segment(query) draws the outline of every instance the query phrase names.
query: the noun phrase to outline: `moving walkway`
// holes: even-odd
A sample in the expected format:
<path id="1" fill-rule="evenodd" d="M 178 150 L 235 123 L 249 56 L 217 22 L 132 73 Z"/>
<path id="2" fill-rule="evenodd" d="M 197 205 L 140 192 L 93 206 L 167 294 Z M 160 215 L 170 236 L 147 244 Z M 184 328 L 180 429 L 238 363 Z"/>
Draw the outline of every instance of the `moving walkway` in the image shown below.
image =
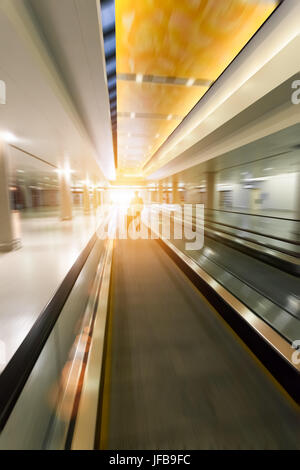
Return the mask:
<path id="1" fill-rule="evenodd" d="M 232 449 L 241 448 L 299 449 L 299 365 L 292 362 L 291 342 L 268 324 L 209 274 L 191 257 L 170 240 L 99 240 L 95 234 L 0 377 L 0 448 L 43 449 Z"/>

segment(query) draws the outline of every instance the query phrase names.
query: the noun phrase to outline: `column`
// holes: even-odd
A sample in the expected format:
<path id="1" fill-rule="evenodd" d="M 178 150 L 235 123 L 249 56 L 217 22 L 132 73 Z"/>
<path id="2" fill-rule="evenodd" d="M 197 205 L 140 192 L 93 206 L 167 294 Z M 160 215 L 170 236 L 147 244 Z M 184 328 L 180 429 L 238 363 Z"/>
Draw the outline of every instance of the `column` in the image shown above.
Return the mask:
<path id="1" fill-rule="evenodd" d="M 158 192 L 158 203 L 161 204 L 163 203 L 163 187 L 161 183 L 159 183 Z"/>
<path id="2" fill-rule="evenodd" d="M 179 204 L 180 202 L 180 195 L 178 189 L 178 180 L 177 176 L 173 176 L 172 179 L 172 203 L 175 204 Z"/>
<path id="3" fill-rule="evenodd" d="M 31 192 L 29 188 L 26 184 L 23 185 L 19 187 L 22 189 L 24 196 L 25 204 L 25 208 L 28 209 L 32 208 L 32 196 Z"/>
<path id="4" fill-rule="evenodd" d="M 60 188 L 61 210 L 61 220 L 65 221 L 66 220 L 71 220 L 72 218 L 72 203 L 70 186 L 68 178 L 65 174 L 62 174 L 60 178 Z"/>
<path id="5" fill-rule="evenodd" d="M 20 245 L 20 239 L 17 234 L 16 225 L 17 221 L 18 220 L 14 221 L 14 215 L 10 208 L 9 182 L 8 177 L 8 147 L 5 143 L 0 141 L 0 251 L 10 251 L 19 247 Z"/>
<path id="6" fill-rule="evenodd" d="M 217 200 L 216 183 L 216 173 L 214 172 L 207 172 L 206 175 L 206 201 L 205 208 L 208 209 L 213 209 L 217 208 L 218 204 Z"/>
<path id="7" fill-rule="evenodd" d="M 85 216 L 90 214 L 90 200 L 89 189 L 87 185 L 85 184 L 83 188 L 83 206 Z"/>
<path id="8" fill-rule="evenodd" d="M 98 202 L 97 193 L 96 187 L 94 187 L 93 192 L 93 208 L 96 212 L 98 206 Z"/>
<path id="9" fill-rule="evenodd" d="M 101 193 L 98 189 L 97 192 L 97 204 L 99 208 L 101 205 Z"/>

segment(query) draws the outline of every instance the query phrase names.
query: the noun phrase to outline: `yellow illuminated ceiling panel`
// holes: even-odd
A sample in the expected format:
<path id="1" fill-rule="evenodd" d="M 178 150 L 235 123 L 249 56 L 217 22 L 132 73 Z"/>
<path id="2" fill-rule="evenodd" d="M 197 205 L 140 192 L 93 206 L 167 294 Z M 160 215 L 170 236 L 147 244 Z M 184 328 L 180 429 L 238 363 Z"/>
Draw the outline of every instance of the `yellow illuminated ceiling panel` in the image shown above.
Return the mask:
<path id="1" fill-rule="evenodd" d="M 165 140 L 244 46 L 262 24 L 267 19 L 279 2 L 270 0 L 116 0 L 116 45 L 118 134 L 132 134 L 125 144 L 125 148 L 134 145 L 134 134 L 143 134 L 148 136 L 141 147 L 140 161 L 145 163 L 149 158 L 149 151 L 153 153 Z M 126 165 L 124 147 L 124 139 L 118 142 L 118 154 L 122 161 L 122 166 Z"/>
<path id="2" fill-rule="evenodd" d="M 145 141 L 149 141 L 149 138 L 155 138 L 159 133 L 159 136 L 164 136 L 164 140 L 173 130 L 178 125 L 179 121 L 175 120 L 154 119 L 150 116 L 147 118 L 141 118 L 137 117 L 133 119 L 125 117 L 118 117 L 118 141 L 121 136 L 127 137 L 126 136 L 127 133 L 128 140 L 127 144 L 130 146 L 134 145 L 134 141 L 135 137 L 145 136 Z M 167 133 L 162 135 L 162 128 Z"/>
<path id="3" fill-rule="evenodd" d="M 128 112 L 133 111 L 137 113 L 144 113 L 145 111 L 150 114 L 162 114 L 166 116 L 171 112 L 175 115 L 181 116 L 183 118 L 197 102 L 203 94 L 207 91 L 207 87 L 192 86 L 190 87 L 152 83 L 138 83 L 135 81 L 127 81 L 119 80 L 117 84 L 117 94 L 119 102 L 118 112 Z"/>

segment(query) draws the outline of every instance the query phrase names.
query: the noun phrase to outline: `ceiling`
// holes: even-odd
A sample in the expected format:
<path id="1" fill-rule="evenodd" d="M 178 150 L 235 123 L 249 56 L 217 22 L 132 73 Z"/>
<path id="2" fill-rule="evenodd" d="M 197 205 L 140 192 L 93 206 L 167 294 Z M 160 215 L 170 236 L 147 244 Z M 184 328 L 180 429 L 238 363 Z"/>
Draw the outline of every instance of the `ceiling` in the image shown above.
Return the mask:
<path id="1" fill-rule="evenodd" d="M 55 167 L 71 167 L 76 180 L 88 179 L 95 183 L 116 178 L 118 183 L 135 184 L 145 179 L 160 179 L 230 151 L 247 143 L 250 138 L 255 140 L 298 122 L 296 106 L 282 110 L 281 104 L 276 102 L 277 115 L 270 106 L 269 124 L 262 126 L 248 111 L 253 104 L 295 73 L 297 61 L 290 59 L 298 55 L 300 37 L 295 38 L 300 1 L 293 0 L 283 3 L 246 46 L 241 50 L 278 4 L 278 0 L 225 0 L 218 2 L 211 0 L 115 0 L 115 28 L 111 20 L 111 11 L 107 23 L 102 7 L 103 29 L 99 0 L 0 0 L 0 43 L 10 45 L 1 56 L 0 79 L 5 81 L 7 89 L 7 103 L 0 106 L 0 132 L 11 132 L 16 147 Z M 247 110 L 247 118 L 243 122 L 239 120 L 243 110 Z M 235 115 L 237 119 L 233 128 L 224 127 L 227 122 L 230 127 Z M 117 146 L 118 162 L 115 161 L 114 146 Z M 102 0 L 103 6 L 111 4 L 111 0 Z M 220 131 L 217 141 L 215 131 Z"/>
<path id="2" fill-rule="evenodd" d="M 144 176 L 147 163 L 185 117 L 207 91 L 278 5 L 279 1 L 261 0 L 246 1 L 242 0 L 225 0 L 218 2 L 207 0 L 144 0 L 140 2 L 133 0 L 116 0 L 116 37 L 118 161 L 119 175 Z"/>
<path id="3" fill-rule="evenodd" d="M 6 104 L 0 106 L 0 133 L 10 133 L 13 138 L 8 140 L 20 149 L 41 159 L 56 167 L 70 167 L 78 179 L 90 178 L 91 181 L 98 182 L 115 178 L 115 171 L 111 124 L 104 56 L 104 51 L 99 1 L 95 0 L 84 1 L 80 0 L 0 0 L 0 43 L 10 45 L 1 48 L 0 79 L 5 81 L 7 92 Z"/>

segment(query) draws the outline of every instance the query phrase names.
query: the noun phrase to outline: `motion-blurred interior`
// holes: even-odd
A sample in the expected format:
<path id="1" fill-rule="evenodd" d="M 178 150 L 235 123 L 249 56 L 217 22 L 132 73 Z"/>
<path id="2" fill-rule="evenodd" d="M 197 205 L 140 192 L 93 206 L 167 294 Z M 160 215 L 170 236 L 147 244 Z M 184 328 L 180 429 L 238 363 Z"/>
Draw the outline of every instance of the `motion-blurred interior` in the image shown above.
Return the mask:
<path id="1" fill-rule="evenodd" d="M 300 449 L 300 133 L 300 2 L 296 0 L 0 0 L 0 449 L 70 450 L 89 449 Z"/>

